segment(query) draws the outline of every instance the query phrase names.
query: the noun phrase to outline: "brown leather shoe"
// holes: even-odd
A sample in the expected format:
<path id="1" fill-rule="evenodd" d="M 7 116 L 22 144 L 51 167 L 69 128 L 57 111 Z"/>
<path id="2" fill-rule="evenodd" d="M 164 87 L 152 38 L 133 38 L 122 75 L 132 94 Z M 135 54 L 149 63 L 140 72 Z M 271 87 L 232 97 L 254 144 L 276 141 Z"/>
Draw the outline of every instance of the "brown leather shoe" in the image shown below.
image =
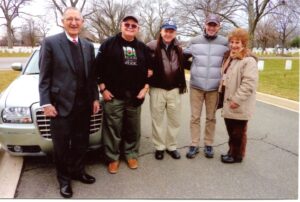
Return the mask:
<path id="1" fill-rule="evenodd" d="M 119 166 L 119 161 L 112 161 L 114 162 L 110 162 L 108 166 L 108 169 L 109 173 L 114 174 L 116 174 L 118 172 Z"/>
<path id="2" fill-rule="evenodd" d="M 129 168 L 133 169 L 137 169 L 138 167 L 138 163 L 137 159 L 129 159 L 127 160 L 128 166 Z"/>

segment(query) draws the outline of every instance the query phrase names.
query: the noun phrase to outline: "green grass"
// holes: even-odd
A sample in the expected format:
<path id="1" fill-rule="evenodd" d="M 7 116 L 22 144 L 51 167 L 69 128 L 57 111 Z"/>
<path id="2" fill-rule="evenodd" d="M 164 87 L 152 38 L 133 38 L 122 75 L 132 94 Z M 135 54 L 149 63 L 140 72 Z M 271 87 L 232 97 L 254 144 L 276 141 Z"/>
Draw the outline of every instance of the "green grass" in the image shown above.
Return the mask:
<path id="1" fill-rule="evenodd" d="M 5 71 L 0 71 L 0 92 L 1 92 L 16 78 L 19 74 L 20 76 L 20 72 L 16 71 L 8 70 L 3 70 Z"/>
<path id="2" fill-rule="evenodd" d="M 0 52 L 0 57 L 28 57 L 32 54 L 30 53 L 14 53 L 4 52 Z"/>
<path id="3" fill-rule="evenodd" d="M 286 54 L 280 55 L 282 54 L 272 54 L 274 53 L 270 54 L 265 53 L 263 54 L 264 53 L 260 54 L 256 53 L 255 55 L 258 57 L 299 57 L 299 53 L 295 53 L 291 54 L 293 53 Z"/>
<path id="4" fill-rule="evenodd" d="M 284 55 L 278 54 L 254 54 L 258 57 L 299 57 L 299 53 L 293 53 L 295 54 L 288 53 L 290 54 L 282 54 Z"/>
<path id="5" fill-rule="evenodd" d="M 264 59 L 265 63 L 264 70 L 259 72 L 259 80 L 258 91 L 264 93 L 273 95 L 297 101 L 299 101 L 299 60 L 292 60 L 292 70 L 284 70 L 285 64 L 285 59 Z M 20 72 L 8 70 L 6 71 L 0 71 L 0 92 L 4 90 L 20 73 Z M 187 74 L 190 71 L 186 71 Z"/>
<path id="6" fill-rule="evenodd" d="M 292 70 L 285 70 L 285 59 L 265 59 L 264 70 L 259 72 L 259 82 L 258 91 L 260 92 L 269 94 L 297 101 L 299 101 L 299 60 L 292 60 Z"/>

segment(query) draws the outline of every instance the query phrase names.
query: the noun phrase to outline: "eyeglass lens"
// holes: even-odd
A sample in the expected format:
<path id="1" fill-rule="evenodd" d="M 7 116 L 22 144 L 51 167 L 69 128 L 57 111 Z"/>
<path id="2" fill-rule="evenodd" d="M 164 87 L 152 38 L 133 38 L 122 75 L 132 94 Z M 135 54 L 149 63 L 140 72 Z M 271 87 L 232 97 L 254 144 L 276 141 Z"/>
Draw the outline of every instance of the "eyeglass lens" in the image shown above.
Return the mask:
<path id="1" fill-rule="evenodd" d="M 126 23 L 123 25 L 127 28 L 129 28 L 136 29 L 137 27 L 137 25 L 135 24 Z"/>

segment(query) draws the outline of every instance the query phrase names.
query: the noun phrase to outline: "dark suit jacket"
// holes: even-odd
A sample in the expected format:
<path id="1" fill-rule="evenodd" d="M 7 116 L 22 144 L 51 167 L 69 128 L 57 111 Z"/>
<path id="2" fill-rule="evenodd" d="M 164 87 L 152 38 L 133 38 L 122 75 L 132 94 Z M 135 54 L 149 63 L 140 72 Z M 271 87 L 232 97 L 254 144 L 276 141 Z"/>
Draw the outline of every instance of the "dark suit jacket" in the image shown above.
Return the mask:
<path id="1" fill-rule="evenodd" d="M 64 32 L 59 34 L 45 38 L 41 47 L 40 52 L 39 64 L 40 72 L 39 88 L 40 98 L 40 105 L 51 104 L 55 106 L 58 111 L 59 116 L 68 116 L 74 106 L 77 84 L 77 78 L 69 44 L 66 34 Z M 94 48 L 91 43 L 83 39 L 79 39 L 81 44 L 85 69 L 85 73 L 88 89 L 89 103 L 99 99 L 99 97 L 95 74 L 93 67 L 93 63 L 95 58 Z"/>

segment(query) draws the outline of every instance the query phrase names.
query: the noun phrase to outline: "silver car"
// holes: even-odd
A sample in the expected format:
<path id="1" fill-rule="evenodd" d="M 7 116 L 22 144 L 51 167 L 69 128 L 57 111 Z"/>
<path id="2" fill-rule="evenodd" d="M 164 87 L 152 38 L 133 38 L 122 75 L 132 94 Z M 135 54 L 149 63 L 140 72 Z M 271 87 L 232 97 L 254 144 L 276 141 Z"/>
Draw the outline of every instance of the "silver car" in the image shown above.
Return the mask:
<path id="1" fill-rule="evenodd" d="M 16 63 L 12 65 L 12 68 L 17 71 L 22 71 L 19 77 L 12 82 L 5 91 L 2 92 L 0 96 L 0 110 L 1 114 L 0 123 L 0 143 L 4 149 L 12 155 L 25 156 L 34 156 L 45 155 L 52 151 L 52 140 L 50 128 L 50 119 L 44 115 L 43 111 L 39 104 L 39 92 L 38 88 L 39 76 L 39 69 L 38 65 L 39 55 L 39 49 L 36 49 L 31 56 L 24 69 L 20 63 Z M 91 149 L 100 147 L 103 111 L 101 106 L 99 113 L 91 116 L 90 123 L 90 147 Z M 100 103 L 102 103 L 102 98 L 100 94 Z"/>

